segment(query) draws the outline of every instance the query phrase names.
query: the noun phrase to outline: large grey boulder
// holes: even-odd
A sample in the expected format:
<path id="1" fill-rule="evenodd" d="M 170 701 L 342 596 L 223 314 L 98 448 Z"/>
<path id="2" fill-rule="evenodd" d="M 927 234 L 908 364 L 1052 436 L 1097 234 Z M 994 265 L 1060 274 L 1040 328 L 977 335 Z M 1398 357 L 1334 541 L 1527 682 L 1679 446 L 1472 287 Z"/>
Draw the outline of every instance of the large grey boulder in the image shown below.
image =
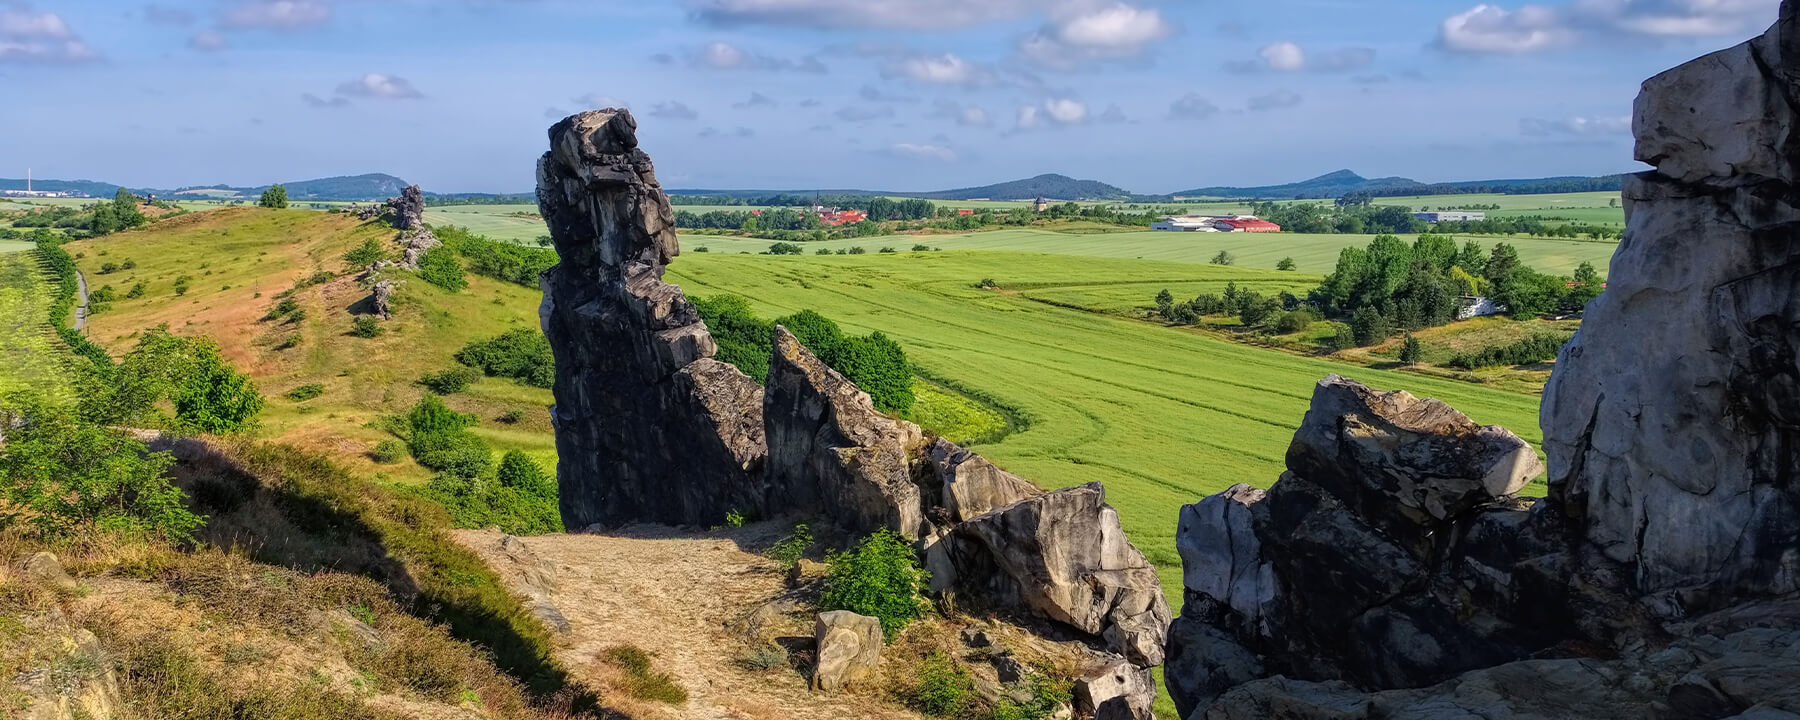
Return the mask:
<path id="1" fill-rule="evenodd" d="M 952 522 L 962 522 L 1022 500 L 1042 494 L 1042 490 L 1026 480 L 1003 470 L 981 456 L 942 438 L 938 438 L 929 446 L 929 458 L 939 484 L 941 504 Z"/>
<path id="2" fill-rule="evenodd" d="M 425 204 L 421 188 L 417 184 L 403 188 L 400 196 L 387 200 L 385 207 L 391 214 L 391 224 L 398 230 L 404 231 L 423 228 L 423 216 Z"/>
<path id="3" fill-rule="evenodd" d="M 1638 158 L 1657 169 L 1626 178 L 1624 196 L 1627 224 L 1623 242 L 1612 259 L 1606 292 L 1589 304 L 1580 332 L 1562 352 L 1544 395 L 1542 414 L 1551 486 L 1579 536 L 1631 570 L 1626 590 L 1644 595 L 1665 618 L 1726 606 L 1738 599 L 1800 592 L 1800 486 L 1794 448 L 1800 439 L 1800 286 L 1800 206 L 1791 188 L 1800 167 L 1800 85 L 1800 18 L 1790 0 L 1781 3 L 1780 20 L 1759 38 L 1685 64 L 1645 81 L 1634 110 Z"/>
<path id="4" fill-rule="evenodd" d="M 926 531 L 920 489 L 913 481 L 914 463 L 923 450 L 923 435 L 918 426 L 877 413 L 868 394 L 809 352 L 789 331 L 779 326 L 775 329 L 774 350 L 762 407 L 769 455 L 765 468 L 768 488 L 767 507 L 828 517 L 844 528 L 860 534 L 886 528 L 916 542 Z"/>
<path id="5" fill-rule="evenodd" d="M 635 121 L 626 109 L 583 112 L 551 127 L 550 148 L 538 164 L 538 204 L 562 261 L 541 277 L 545 297 L 539 315 L 557 361 L 553 418 L 557 431 L 558 473 L 563 521 L 569 527 L 642 521 L 717 526 L 730 511 L 760 511 L 763 495 L 759 474 L 764 455 L 761 387 L 734 367 L 712 359 L 716 347 L 694 308 L 678 288 L 661 281 L 665 266 L 678 252 L 671 209 L 658 184 L 650 158 L 637 146 Z"/>
<path id="6" fill-rule="evenodd" d="M 878 666 L 883 645 L 883 634 L 879 619 L 841 610 L 821 613 L 817 616 L 814 633 L 817 652 L 817 662 L 811 682 L 812 689 L 825 692 L 836 692 L 858 677 Z"/>
<path id="7" fill-rule="evenodd" d="M 1126 538 L 1115 510 L 1105 502 L 1104 488 L 1097 482 L 1039 495 L 956 525 L 951 532 L 951 557 L 961 584 L 994 603 L 1029 608 L 1051 619 L 1105 639 L 1109 648 L 1142 667 L 1161 664 L 1164 641 L 1171 614 L 1154 568 Z"/>
<path id="8" fill-rule="evenodd" d="M 1122 660 L 1114 660 L 1090 669 L 1076 680 L 1073 690 L 1075 710 L 1080 717 L 1090 717 L 1094 720 L 1154 720 L 1152 706 L 1155 695 L 1155 685 L 1152 671 Z"/>

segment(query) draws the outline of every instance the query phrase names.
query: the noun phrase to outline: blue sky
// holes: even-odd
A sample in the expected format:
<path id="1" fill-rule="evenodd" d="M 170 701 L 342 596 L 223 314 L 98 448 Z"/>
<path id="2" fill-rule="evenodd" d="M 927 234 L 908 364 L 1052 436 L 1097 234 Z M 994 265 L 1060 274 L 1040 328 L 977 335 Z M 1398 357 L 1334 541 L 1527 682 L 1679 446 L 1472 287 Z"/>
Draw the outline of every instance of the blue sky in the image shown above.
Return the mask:
<path id="1" fill-rule="evenodd" d="M 1156 194 L 1207 185 L 1280 183 L 1348 167 L 1369 176 L 1402 175 L 1428 181 L 1607 173 L 1632 169 L 1628 121 L 1639 81 L 1663 69 L 1759 33 L 1774 19 L 1778 0 L 1556 0 L 1540 5 L 1486 5 L 1468 0 L 193 0 L 0 0 L 0 175 L 98 179 L 138 186 L 265 182 L 386 171 L 440 192 L 527 190 L 552 120 L 585 108 L 620 103 L 632 108 L 665 187 L 941 189 L 1057 172 Z"/>

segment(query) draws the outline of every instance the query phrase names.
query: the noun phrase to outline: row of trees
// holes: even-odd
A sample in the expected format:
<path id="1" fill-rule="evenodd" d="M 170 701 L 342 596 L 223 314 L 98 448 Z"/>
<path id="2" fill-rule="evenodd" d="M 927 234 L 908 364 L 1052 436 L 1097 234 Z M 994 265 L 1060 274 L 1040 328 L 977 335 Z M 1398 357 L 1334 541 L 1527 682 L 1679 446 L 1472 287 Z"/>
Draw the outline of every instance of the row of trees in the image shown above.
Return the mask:
<path id="1" fill-rule="evenodd" d="M 83 208 L 65 207 L 52 207 L 26 213 L 12 222 L 15 228 L 60 228 L 72 237 L 88 237 L 109 234 L 142 226 L 150 220 L 139 208 L 139 198 L 121 187 L 112 201 L 102 201 Z"/>
<path id="2" fill-rule="evenodd" d="M 899 344 L 878 331 L 866 336 L 849 336 L 833 321 L 808 309 L 770 322 L 758 318 L 745 298 L 731 295 L 720 295 L 707 298 L 693 298 L 693 302 L 712 334 L 718 349 L 716 359 L 731 363 L 759 382 L 767 380 L 773 348 L 773 332 L 776 325 L 786 327 L 819 359 L 842 374 L 870 395 L 876 407 L 884 412 L 899 413 L 910 409 L 915 400 L 912 390 L 913 370 Z"/>
<path id="3" fill-rule="evenodd" d="M 1417 218 L 1410 207 L 1370 204 L 1368 197 L 1353 194 L 1339 198 L 1334 204 L 1251 202 L 1252 213 L 1280 225 L 1288 232 L 1315 234 L 1415 234 L 1431 232 L 1503 235 L 1514 234 L 1545 237 L 1616 239 L 1623 234 L 1618 228 L 1571 221 L 1548 215 L 1497 217 L 1473 221 L 1456 221 L 1433 224 Z"/>

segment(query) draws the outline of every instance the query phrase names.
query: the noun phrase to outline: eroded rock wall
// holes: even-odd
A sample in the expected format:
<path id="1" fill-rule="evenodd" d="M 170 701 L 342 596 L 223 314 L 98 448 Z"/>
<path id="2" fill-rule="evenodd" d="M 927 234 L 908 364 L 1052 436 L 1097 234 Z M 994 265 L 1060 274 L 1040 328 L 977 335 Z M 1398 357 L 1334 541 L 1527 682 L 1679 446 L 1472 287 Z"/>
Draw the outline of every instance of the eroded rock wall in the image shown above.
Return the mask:
<path id="1" fill-rule="evenodd" d="M 554 409 L 562 515 L 569 528 L 642 521 L 682 525 L 718 525 L 730 511 L 752 512 L 762 509 L 763 389 L 733 366 L 713 359 L 715 345 L 695 309 L 678 288 L 661 281 L 665 266 L 679 252 L 670 207 L 656 179 L 650 158 L 637 146 L 635 121 L 626 109 L 583 112 L 550 128 L 550 149 L 538 164 L 538 203 L 562 262 L 543 274 L 544 298 L 539 317 L 557 362 Z"/>

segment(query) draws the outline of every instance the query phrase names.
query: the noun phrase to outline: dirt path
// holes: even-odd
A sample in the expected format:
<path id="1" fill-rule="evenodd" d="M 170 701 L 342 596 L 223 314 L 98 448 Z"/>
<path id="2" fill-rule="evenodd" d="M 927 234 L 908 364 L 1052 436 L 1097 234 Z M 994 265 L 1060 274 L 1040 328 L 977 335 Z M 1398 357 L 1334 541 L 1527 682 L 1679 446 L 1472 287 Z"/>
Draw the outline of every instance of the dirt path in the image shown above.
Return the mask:
<path id="1" fill-rule="evenodd" d="M 78 291 L 78 302 L 75 312 L 74 330 L 80 330 L 84 328 L 87 319 L 89 302 L 88 295 L 88 287 L 83 273 L 77 271 Z"/>
<path id="2" fill-rule="evenodd" d="M 838 720 L 849 718 L 916 720 L 918 716 L 855 697 L 818 695 L 807 690 L 805 677 L 787 668 L 753 672 L 737 664 L 747 644 L 725 627 L 784 590 L 782 575 L 775 564 L 739 547 L 762 547 L 787 530 L 765 524 L 698 534 L 679 534 L 665 527 L 635 526 L 607 535 L 547 535 L 523 539 L 535 561 L 522 561 L 502 548 L 498 531 L 456 531 L 456 540 L 481 554 L 521 596 L 533 592 L 523 576 L 532 565 L 548 566 L 555 578 L 547 596 L 572 625 L 558 656 L 580 677 L 606 672 L 594 660 L 601 651 L 616 644 L 632 644 L 656 654 L 656 667 L 673 674 L 690 695 L 684 706 L 650 705 L 641 717 L 689 720 Z"/>

